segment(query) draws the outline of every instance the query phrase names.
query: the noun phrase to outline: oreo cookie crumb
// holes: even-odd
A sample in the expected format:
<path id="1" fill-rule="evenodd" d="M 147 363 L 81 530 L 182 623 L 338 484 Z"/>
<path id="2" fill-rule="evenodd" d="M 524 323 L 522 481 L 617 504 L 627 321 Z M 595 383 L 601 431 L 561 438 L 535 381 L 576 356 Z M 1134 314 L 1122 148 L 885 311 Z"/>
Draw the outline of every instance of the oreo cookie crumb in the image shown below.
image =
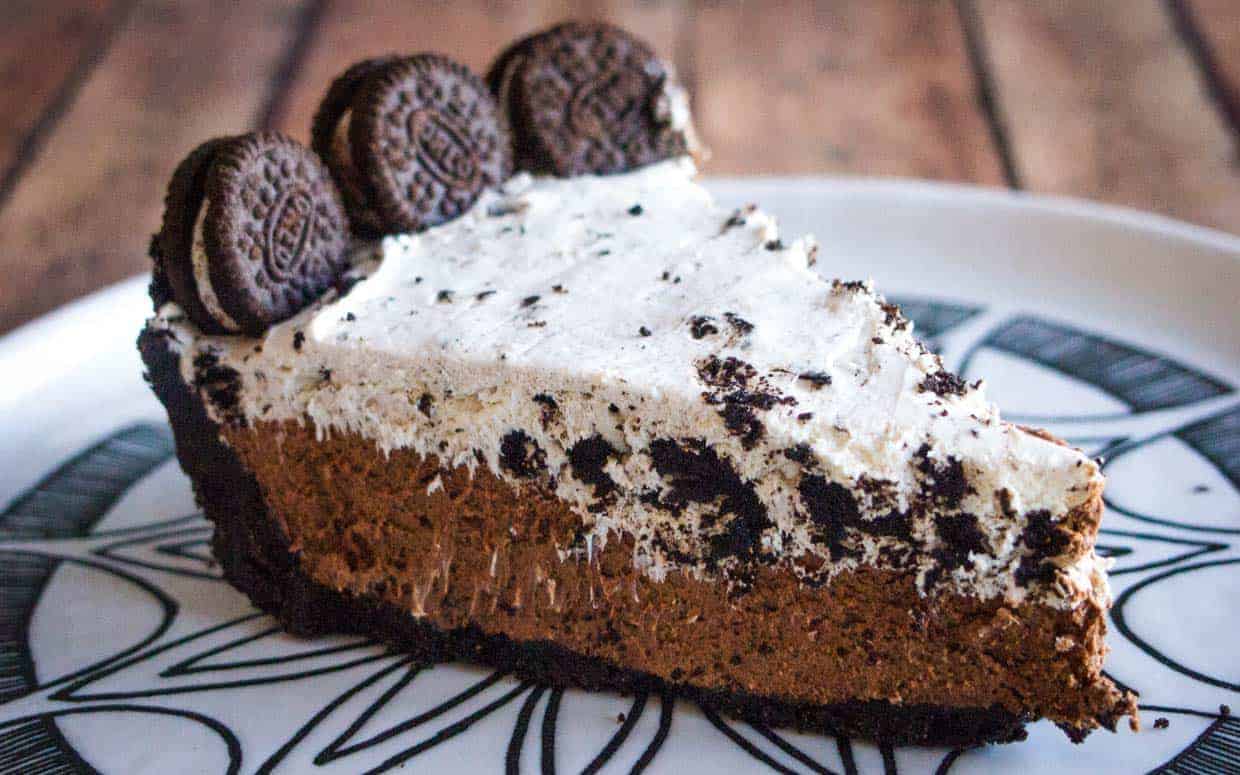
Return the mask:
<path id="1" fill-rule="evenodd" d="M 506 434 L 501 441 L 499 461 L 500 468 L 520 478 L 532 478 L 546 469 L 545 453 L 537 443 L 522 430 L 517 429 Z"/>
<path id="2" fill-rule="evenodd" d="M 639 329 L 639 335 L 643 337 L 648 337 L 652 335 L 651 330 L 645 326 L 641 326 Z"/>
<path id="3" fill-rule="evenodd" d="M 743 448 L 752 449 L 765 434 L 765 425 L 759 420 L 755 411 L 748 405 L 736 402 L 728 402 L 719 412 L 728 431 L 733 435 L 739 437 Z"/>
<path id="4" fill-rule="evenodd" d="M 821 475 L 807 475 L 802 478 L 798 486 L 798 492 L 809 513 L 810 520 L 817 529 L 819 539 L 825 544 L 832 560 L 836 561 L 848 557 L 857 556 L 858 552 L 845 544 L 848 534 L 847 528 L 861 521 L 858 507 L 854 496 L 844 487 L 836 482 L 829 482 Z"/>
<path id="5" fill-rule="evenodd" d="M 808 371 L 798 375 L 798 379 L 811 383 L 812 389 L 816 390 L 828 385 L 832 384 L 832 377 L 824 372 Z"/>
<path id="6" fill-rule="evenodd" d="M 209 350 L 197 354 L 192 362 L 194 387 L 205 394 L 206 398 L 223 416 L 227 423 L 242 426 L 246 424 L 244 415 L 240 410 L 240 373 L 232 367 L 221 364 L 217 353 Z"/>
<path id="7" fill-rule="evenodd" d="M 567 292 L 566 288 L 562 284 L 557 284 L 552 286 L 552 290 L 553 292 L 562 294 Z"/>
<path id="8" fill-rule="evenodd" d="M 915 465 L 923 477 L 922 486 L 923 493 L 926 497 L 950 508 L 958 507 L 965 496 L 976 492 L 968 483 L 961 461 L 955 457 L 950 455 L 941 463 L 932 459 L 929 454 L 932 448 L 927 444 L 923 444 L 914 454 Z"/>
<path id="9" fill-rule="evenodd" d="M 725 222 L 721 232 L 725 232 L 730 229 L 744 226 L 747 222 L 747 217 L 756 210 L 756 205 L 750 204 L 733 212 L 733 213 Z"/>
<path id="10" fill-rule="evenodd" d="M 543 428 L 547 429 L 552 422 L 558 417 L 559 411 L 558 404 L 552 396 L 544 393 L 540 393 L 533 396 L 532 400 L 541 405 L 541 410 L 540 421 Z"/>
<path id="11" fill-rule="evenodd" d="M 781 239 L 774 239 L 776 240 L 771 240 L 764 243 L 764 248 L 769 251 L 776 251 L 783 250 L 785 246 Z"/>
<path id="12" fill-rule="evenodd" d="M 788 459 L 802 465 L 808 465 L 814 461 L 812 450 L 808 444 L 802 443 L 783 450 L 783 455 Z"/>
<path id="13" fill-rule="evenodd" d="M 718 329 L 713 322 L 713 318 L 699 315 L 690 318 L 689 323 L 691 335 L 695 339 L 701 339 L 709 335 L 718 334 Z"/>
<path id="14" fill-rule="evenodd" d="M 729 558 L 752 561 L 760 553 L 762 532 L 773 526 L 752 484 L 743 482 L 733 467 L 700 439 L 691 439 L 680 442 L 669 439 L 654 439 L 649 449 L 655 470 L 669 483 L 658 506 L 677 513 L 689 503 L 708 504 L 719 502 L 716 519 L 725 529 L 711 538 L 707 565 L 715 565 Z"/>
<path id="15" fill-rule="evenodd" d="M 640 203 L 634 205 L 627 210 L 628 214 L 632 216 L 638 216 L 643 215 L 644 209 Z"/>
<path id="16" fill-rule="evenodd" d="M 779 404 L 790 405 L 797 403 L 794 397 L 781 395 L 759 376 L 753 366 L 733 357 L 722 359 L 712 355 L 698 364 L 698 374 L 703 383 L 715 389 L 702 394 L 707 404 L 722 405 L 719 413 L 730 433 L 739 437 L 745 449 L 751 449 L 765 433 L 765 427 L 757 417 L 757 411 L 767 411 Z"/>
<path id="17" fill-rule="evenodd" d="M 754 325 L 732 312 L 724 312 L 724 319 L 732 326 L 736 333 L 742 336 L 747 335 L 754 330 Z"/>
<path id="18" fill-rule="evenodd" d="M 900 309 L 895 305 L 885 301 L 881 301 L 880 307 L 885 314 L 884 322 L 898 332 L 907 329 L 909 325 L 909 321 L 904 316 Z"/>
<path id="19" fill-rule="evenodd" d="M 522 308 L 529 307 L 533 305 L 539 301 L 541 297 L 538 295 L 533 295 L 523 298 L 521 304 Z"/>
<path id="20" fill-rule="evenodd" d="M 454 291 L 445 289 L 438 292 L 436 299 L 441 303 L 452 303 L 454 294 Z"/>
<path id="21" fill-rule="evenodd" d="M 869 535 L 891 537 L 906 542 L 911 541 L 912 520 L 910 514 L 893 509 L 886 514 L 868 519 L 863 518 L 855 496 L 844 486 L 836 482 L 829 482 L 822 476 L 814 474 L 804 476 L 798 486 L 798 491 L 809 512 L 811 521 L 819 528 L 819 537 L 826 545 L 833 560 L 855 556 L 859 552 L 846 542 L 850 529 Z"/>
<path id="22" fill-rule="evenodd" d="M 567 454 L 573 477 L 586 484 L 590 485 L 596 498 L 602 499 L 612 494 L 617 489 L 614 480 L 604 471 L 604 467 L 611 458 L 618 456 L 618 451 L 600 435 L 595 434 L 578 442 L 568 449 Z"/>
<path id="23" fill-rule="evenodd" d="M 300 330 L 294 332 L 292 343 L 292 345 L 295 351 L 300 351 L 305 341 L 305 333 Z"/>
<path id="24" fill-rule="evenodd" d="M 952 569 L 963 566 L 968 560 L 970 554 L 990 554 L 991 550 L 987 539 L 980 527 L 979 519 L 974 515 L 967 513 L 953 515 L 940 515 L 936 521 L 936 532 L 942 546 L 934 552 L 935 559 L 947 569 Z"/>
<path id="25" fill-rule="evenodd" d="M 796 419 L 801 422 L 806 422 L 813 418 L 813 412 L 804 412 L 797 415 Z"/>
<path id="26" fill-rule="evenodd" d="M 1155 729 L 1160 729 L 1160 730 L 1169 728 L 1170 724 L 1170 720 L 1165 717 L 1159 717 L 1154 720 L 1153 727 Z"/>
<path id="27" fill-rule="evenodd" d="M 420 412 L 425 416 L 429 418 L 434 404 L 434 398 L 428 393 L 423 393 L 418 400 L 417 407 Z"/>
<path id="28" fill-rule="evenodd" d="M 345 322 L 355 322 L 357 318 L 353 312 L 348 312 L 345 316 Z"/>
<path id="29" fill-rule="evenodd" d="M 960 377 L 945 370 L 941 370 L 925 377 L 918 387 L 919 392 L 930 392 L 942 397 L 953 395 L 963 396 L 967 391 L 967 385 Z"/>
<path id="30" fill-rule="evenodd" d="M 1071 542 L 1071 534 L 1052 520 L 1052 514 L 1046 510 L 1037 510 L 1026 513 L 1027 524 L 1020 537 L 1020 541 L 1027 551 L 1016 571 L 1015 576 L 1018 584 L 1025 585 L 1034 580 L 1049 581 L 1054 575 L 1055 567 L 1048 560 L 1063 553 Z"/>
<path id="31" fill-rule="evenodd" d="M 478 301 L 482 301 L 493 295 L 498 292 L 494 290 L 486 290 L 476 294 L 475 299 Z"/>
<path id="32" fill-rule="evenodd" d="M 757 370 L 751 365 L 732 356 L 722 359 L 713 354 L 698 364 L 698 374 L 703 383 L 712 387 L 726 389 L 736 389 L 746 387 L 750 381 L 757 378 Z"/>

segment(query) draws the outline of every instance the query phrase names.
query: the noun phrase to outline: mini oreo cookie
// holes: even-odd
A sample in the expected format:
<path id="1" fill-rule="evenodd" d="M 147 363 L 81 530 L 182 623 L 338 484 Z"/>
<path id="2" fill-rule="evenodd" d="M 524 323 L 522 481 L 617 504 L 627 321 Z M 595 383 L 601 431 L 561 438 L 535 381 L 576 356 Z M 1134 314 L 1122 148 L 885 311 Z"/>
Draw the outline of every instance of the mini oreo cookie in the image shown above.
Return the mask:
<path id="1" fill-rule="evenodd" d="M 156 263 L 151 294 L 156 303 L 169 295 L 204 332 L 261 335 L 271 324 L 287 318 L 318 298 L 348 266 L 348 223 L 340 198 L 325 167 L 314 154 L 288 137 L 275 133 L 255 133 L 211 140 L 194 149 L 177 168 L 168 187 L 161 230 L 152 241 L 152 256 Z"/>
<path id="2" fill-rule="evenodd" d="M 687 98 L 668 69 L 651 48 L 622 29 L 606 23 L 568 22 L 515 42 L 497 58 L 488 72 L 487 83 L 508 115 L 514 138 L 514 155 L 519 169 L 565 176 L 618 173 L 694 151 L 695 142 L 688 114 Z"/>
<path id="3" fill-rule="evenodd" d="M 512 173 L 511 142 L 506 123 L 482 80 L 461 64 L 434 53 L 373 59 L 354 64 L 331 84 L 312 125 L 312 147 L 323 156 L 341 189 L 355 229 L 364 236 L 416 231 L 456 218 L 472 205 L 484 189 L 498 185 Z"/>

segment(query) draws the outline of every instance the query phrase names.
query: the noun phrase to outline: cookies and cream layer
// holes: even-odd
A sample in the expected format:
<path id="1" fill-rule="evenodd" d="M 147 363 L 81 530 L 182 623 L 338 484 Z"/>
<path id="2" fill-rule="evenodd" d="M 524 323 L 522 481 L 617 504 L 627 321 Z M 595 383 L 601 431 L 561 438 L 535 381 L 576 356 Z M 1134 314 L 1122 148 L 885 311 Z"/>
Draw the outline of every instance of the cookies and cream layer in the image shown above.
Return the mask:
<path id="1" fill-rule="evenodd" d="M 1060 608 L 1107 601 L 1104 563 L 1091 552 L 1103 480 L 1096 464 L 1081 453 L 1003 422 L 981 387 L 963 385 L 914 339 L 911 325 L 865 283 L 829 282 L 813 268 L 818 249 L 810 239 L 782 240 L 772 218 L 759 210 L 725 211 L 694 180 L 692 163 L 675 159 L 616 176 L 536 179 L 520 174 L 456 220 L 419 234 L 390 237 L 359 252 L 353 286 L 272 327 L 263 338 L 204 336 L 170 303 L 149 324 L 175 339 L 187 383 L 197 385 L 220 422 L 309 421 L 323 434 L 351 431 L 370 439 L 383 451 L 407 447 L 454 465 L 483 466 L 511 483 L 546 482 L 584 519 L 580 536 L 558 548 L 563 559 L 589 555 L 619 535 L 634 539 L 634 564 L 657 580 L 674 570 L 742 584 L 754 564 L 787 562 L 811 584 L 844 569 L 868 566 L 916 571 L 922 588 L 1018 600 L 1032 593 Z"/>

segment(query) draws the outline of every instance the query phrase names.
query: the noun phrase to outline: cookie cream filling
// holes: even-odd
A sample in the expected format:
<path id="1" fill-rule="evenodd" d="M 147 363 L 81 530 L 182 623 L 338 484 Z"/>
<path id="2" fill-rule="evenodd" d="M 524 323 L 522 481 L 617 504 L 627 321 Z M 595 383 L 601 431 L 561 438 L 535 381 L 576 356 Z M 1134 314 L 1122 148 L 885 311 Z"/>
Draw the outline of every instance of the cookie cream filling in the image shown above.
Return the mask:
<path id="1" fill-rule="evenodd" d="M 670 63 L 664 63 L 665 73 L 662 89 L 656 100 L 655 112 L 659 119 L 666 122 L 673 130 L 682 134 L 685 140 L 686 150 L 696 163 L 702 163 L 710 158 L 710 151 L 702 142 L 693 121 L 688 91 L 679 83 L 674 69 Z"/>
<path id="2" fill-rule="evenodd" d="M 915 572 L 922 588 L 1019 601 L 1032 594 L 1062 608 L 1106 600 L 1101 568 L 1091 549 L 1048 549 L 1030 536 L 1096 501 L 1103 482 L 1097 465 L 1081 453 L 1005 424 L 981 387 L 960 384 L 913 338 L 912 325 L 866 284 L 827 281 L 812 268 L 818 251 L 812 239 L 781 240 L 773 218 L 758 210 L 724 211 L 693 180 L 693 163 L 681 158 L 620 175 L 564 179 L 517 177 L 481 198 L 462 218 L 415 235 L 393 236 L 358 250 L 355 285 L 272 327 L 262 339 L 202 335 L 169 303 L 150 324 L 168 330 L 180 351 L 183 376 L 208 396 L 222 373 L 234 382 L 228 405 L 209 407 L 219 422 L 309 421 L 323 434 L 354 431 L 383 449 L 410 448 L 453 465 L 484 466 L 515 486 L 546 485 L 581 514 L 586 529 L 560 547 L 561 557 L 589 559 L 609 539 L 632 537 L 634 564 L 657 580 L 672 571 L 725 579 L 740 586 L 756 563 L 787 563 L 810 584 L 864 566 Z"/>
<path id="3" fill-rule="evenodd" d="M 210 204 L 209 200 L 204 199 L 199 209 L 193 231 L 191 258 L 193 274 L 198 297 L 210 316 L 226 330 L 236 332 L 242 328 L 223 308 L 211 282 L 209 268 L 209 259 L 206 251 L 204 235 L 204 223 Z"/>
<path id="4" fill-rule="evenodd" d="M 352 109 L 346 109 L 338 121 L 332 139 L 332 153 L 336 160 L 347 172 L 349 176 L 353 176 L 355 172 L 352 159 L 352 152 L 348 136 L 351 125 Z"/>
<path id="5" fill-rule="evenodd" d="M 331 150 L 337 182 L 346 201 L 352 202 L 354 225 L 376 233 L 383 230 L 382 222 L 369 206 L 354 160 L 349 136 L 352 120 L 352 109 L 346 109 L 338 120 L 331 141 Z"/>

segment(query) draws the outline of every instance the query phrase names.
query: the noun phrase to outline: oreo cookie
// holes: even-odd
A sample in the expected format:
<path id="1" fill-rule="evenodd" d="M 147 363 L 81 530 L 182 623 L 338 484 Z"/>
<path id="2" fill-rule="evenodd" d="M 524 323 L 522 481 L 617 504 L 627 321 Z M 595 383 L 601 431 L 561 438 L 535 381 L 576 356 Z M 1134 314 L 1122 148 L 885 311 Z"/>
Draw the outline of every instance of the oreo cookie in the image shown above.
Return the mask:
<path id="1" fill-rule="evenodd" d="M 515 42 L 497 58 L 488 72 L 487 83 L 508 115 L 513 134 L 516 166 L 520 169 L 563 176 L 618 173 L 697 150 L 685 94 L 666 65 L 658 59 L 650 47 L 622 29 L 606 23 L 568 22 Z"/>
<path id="2" fill-rule="evenodd" d="M 420 230 L 458 217 L 473 204 L 484 189 L 498 185 L 512 173 L 511 141 L 507 124 L 482 80 L 462 65 L 438 54 L 373 59 L 354 64 L 331 84 L 312 125 L 312 146 L 326 161 L 341 190 L 355 230 L 367 237 Z"/>
<path id="3" fill-rule="evenodd" d="M 192 151 L 176 169 L 169 185 L 161 230 L 152 241 L 151 251 L 155 264 L 152 296 L 157 305 L 169 297 L 182 307 L 190 319 L 206 333 L 261 335 L 270 325 L 291 316 L 318 298 L 348 267 L 348 223 L 341 200 L 326 168 L 315 155 L 292 139 L 277 133 L 253 133 L 210 140 Z"/>

